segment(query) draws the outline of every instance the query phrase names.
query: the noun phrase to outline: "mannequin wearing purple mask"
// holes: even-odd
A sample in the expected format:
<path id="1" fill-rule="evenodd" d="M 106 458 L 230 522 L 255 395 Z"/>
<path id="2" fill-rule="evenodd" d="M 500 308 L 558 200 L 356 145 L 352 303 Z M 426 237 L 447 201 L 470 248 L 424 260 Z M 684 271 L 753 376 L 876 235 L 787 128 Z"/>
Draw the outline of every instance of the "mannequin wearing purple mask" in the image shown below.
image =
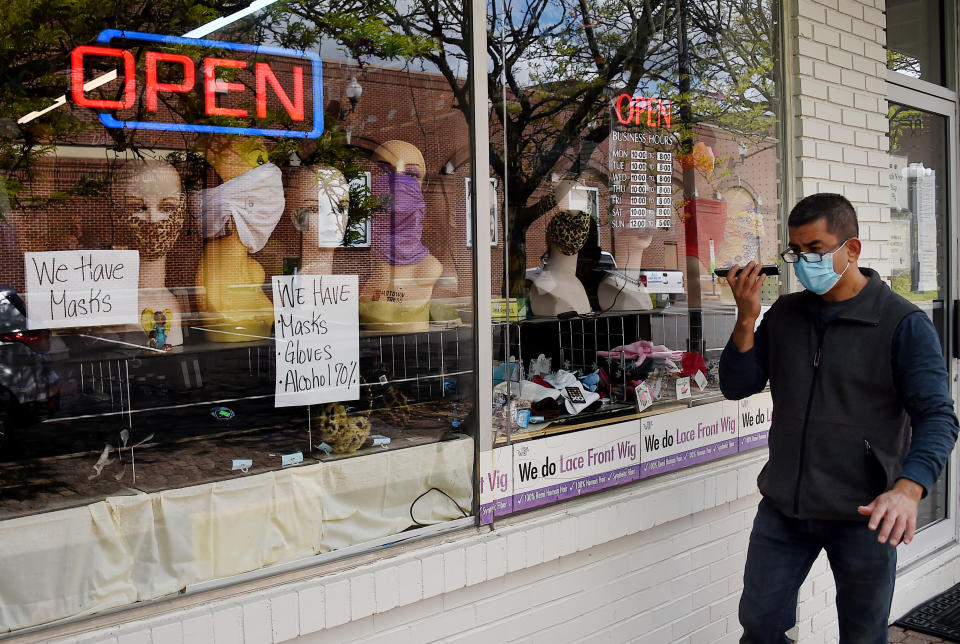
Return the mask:
<path id="1" fill-rule="evenodd" d="M 405 332 L 429 329 L 430 305 L 434 286 L 442 271 L 442 265 L 422 242 L 423 224 L 426 208 L 422 187 L 425 166 L 421 152 L 411 144 L 400 141 L 390 141 L 380 146 L 374 153 L 380 172 L 373 180 L 372 193 L 382 201 L 372 219 L 374 265 L 369 278 L 361 289 L 360 317 L 366 329 Z"/>

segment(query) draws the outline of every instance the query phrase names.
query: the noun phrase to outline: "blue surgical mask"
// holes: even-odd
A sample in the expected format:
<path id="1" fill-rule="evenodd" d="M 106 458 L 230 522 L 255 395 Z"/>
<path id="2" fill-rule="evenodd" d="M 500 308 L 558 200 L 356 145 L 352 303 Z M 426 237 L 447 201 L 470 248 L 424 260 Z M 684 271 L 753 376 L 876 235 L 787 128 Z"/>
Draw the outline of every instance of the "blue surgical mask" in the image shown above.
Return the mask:
<path id="1" fill-rule="evenodd" d="M 842 273 L 838 274 L 834 269 L 834 255 L 845 243 L 832 252 L 823 254 L 820 262 L 811 263 L 801 259 L 793 264 L 795 274 L 803 286 L 808 290 L 819 295 L 823 295 L 832 289 L 849 267 L 849 262 Z"/>

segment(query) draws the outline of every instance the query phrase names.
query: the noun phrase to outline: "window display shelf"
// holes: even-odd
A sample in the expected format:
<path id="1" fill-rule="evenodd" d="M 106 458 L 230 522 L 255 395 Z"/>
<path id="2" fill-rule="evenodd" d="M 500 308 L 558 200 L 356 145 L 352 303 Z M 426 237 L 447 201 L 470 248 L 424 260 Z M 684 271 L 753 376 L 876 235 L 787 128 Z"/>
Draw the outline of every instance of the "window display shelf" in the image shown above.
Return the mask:
<path id="1" fill-rule="evenodd" d="M 637 414 L 634 405 L 623 404 L 620 413 L 613 411 L 606 413 L 602 409 L 597 415 L 598 419 L 590 421 L 574 422 L 570 418 L 565 422 L 558 422 L 534 429 L 522 430 L 515 430 L 512 434 L 498 433 L 494 442 L 496 447 L 519 442 L 607 425 L 613 422 L 629 422 L 664 413 L 686 409 L 688 405 L 677 403 L 662 403 Z"/>
<path id="2" fill-rule="evenodd" d="M 691 313 L 684 305 L 646 311 L 591 314 L 572 317 L 533 317 L 516 321 L 495 323 L 493 332 L 494 358 L 494 421 L 497 444 L 629 420 L 691 406 L 707 398 L 716 399 L 717 391 L 715 364 L 735 321 L 735 309 L 719 306 L 698 310 L 706 350 L 702 356 L 688 351 Z M 646 387 L 650 400 L 638 403 L 638 390 Z M 563 409 L 550 409 L 554 397 Z"/>

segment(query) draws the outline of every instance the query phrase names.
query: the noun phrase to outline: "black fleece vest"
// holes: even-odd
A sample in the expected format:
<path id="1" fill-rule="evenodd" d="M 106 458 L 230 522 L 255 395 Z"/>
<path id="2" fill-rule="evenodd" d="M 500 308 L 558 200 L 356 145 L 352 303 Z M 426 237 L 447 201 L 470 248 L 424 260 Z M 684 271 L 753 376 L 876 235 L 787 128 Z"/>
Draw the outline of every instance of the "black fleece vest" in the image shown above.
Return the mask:
<path id="1" fill-rule="evenodd" d="M 866 520 L 856 509 L 892 487 L 900 471 L 910 440 L 909 420 L 895 385 L 892 363 L 892 338 L 903 317 L 919 309 L 908 301 L 893 293 L 872 269 L 860 269 L 869 281 L 862 291 L 843 307 L 838 317 L 821 332 L 817 327 L 821 298 L 808 291 L 782 296 L 767 313 L 768 369 L 774 416 L 769 434 L 769 459 L 758 479 L 759 491 L 788 516 L 808 519 L 835 519 Z"/>

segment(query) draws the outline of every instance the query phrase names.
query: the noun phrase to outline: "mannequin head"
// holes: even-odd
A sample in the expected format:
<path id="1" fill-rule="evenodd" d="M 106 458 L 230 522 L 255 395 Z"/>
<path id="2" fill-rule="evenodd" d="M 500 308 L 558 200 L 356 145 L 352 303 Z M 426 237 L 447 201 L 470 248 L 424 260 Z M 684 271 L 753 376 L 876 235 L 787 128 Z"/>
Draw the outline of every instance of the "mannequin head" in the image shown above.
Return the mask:
<path id="1" fill-rule="evenodd" d="M 648 233 L 621 229 L 617 231 L 614 243 L 614 253 L 617 266 L 624 269 L 643 269 L 643 253 L 650 246 L 653 236 Z"/>
<path id="2" fill-rule="evenodd" d="M 116 231 L 119 244 L 139 251 L 142 258 L 146 260 L 157 259 L 166 255 L 179 238 L 185 219 L 185 198 L 178 173 L 170 164 L 158 161 L 139 161 L 128 165 L 121 171 L 114 193 L 116 204 Z"/>
<path id="3" fill-rule="evenodd" d="M 317 222 L 318 242 L 321 247 L 337 247 L 342 243 L 346 230 L 350 197 L 349 185 L 343 174 L 335 168 L 324 166 L 313 167 L 315 179 L 317 183 L 318 213 Z"/>
<path id="4" fill-rule="evenodd" d="M 411 143 L 398 140 L 391 140 L 380 145 L 373 153 L 372 158 L 375 162 L 388 166 L 393 172 L 411 174 L 422 184 L 426 173 L 426 168 L 423 156 L 419 149 Z"/>
<path id="5" fill-rule="evenodd" d="M 203 136 L 198 139 L 194 147 L 217 172 L 221 179 L 225 182 L 269 161 L 265 145 L 260 137 L 228 136 Z"/>

